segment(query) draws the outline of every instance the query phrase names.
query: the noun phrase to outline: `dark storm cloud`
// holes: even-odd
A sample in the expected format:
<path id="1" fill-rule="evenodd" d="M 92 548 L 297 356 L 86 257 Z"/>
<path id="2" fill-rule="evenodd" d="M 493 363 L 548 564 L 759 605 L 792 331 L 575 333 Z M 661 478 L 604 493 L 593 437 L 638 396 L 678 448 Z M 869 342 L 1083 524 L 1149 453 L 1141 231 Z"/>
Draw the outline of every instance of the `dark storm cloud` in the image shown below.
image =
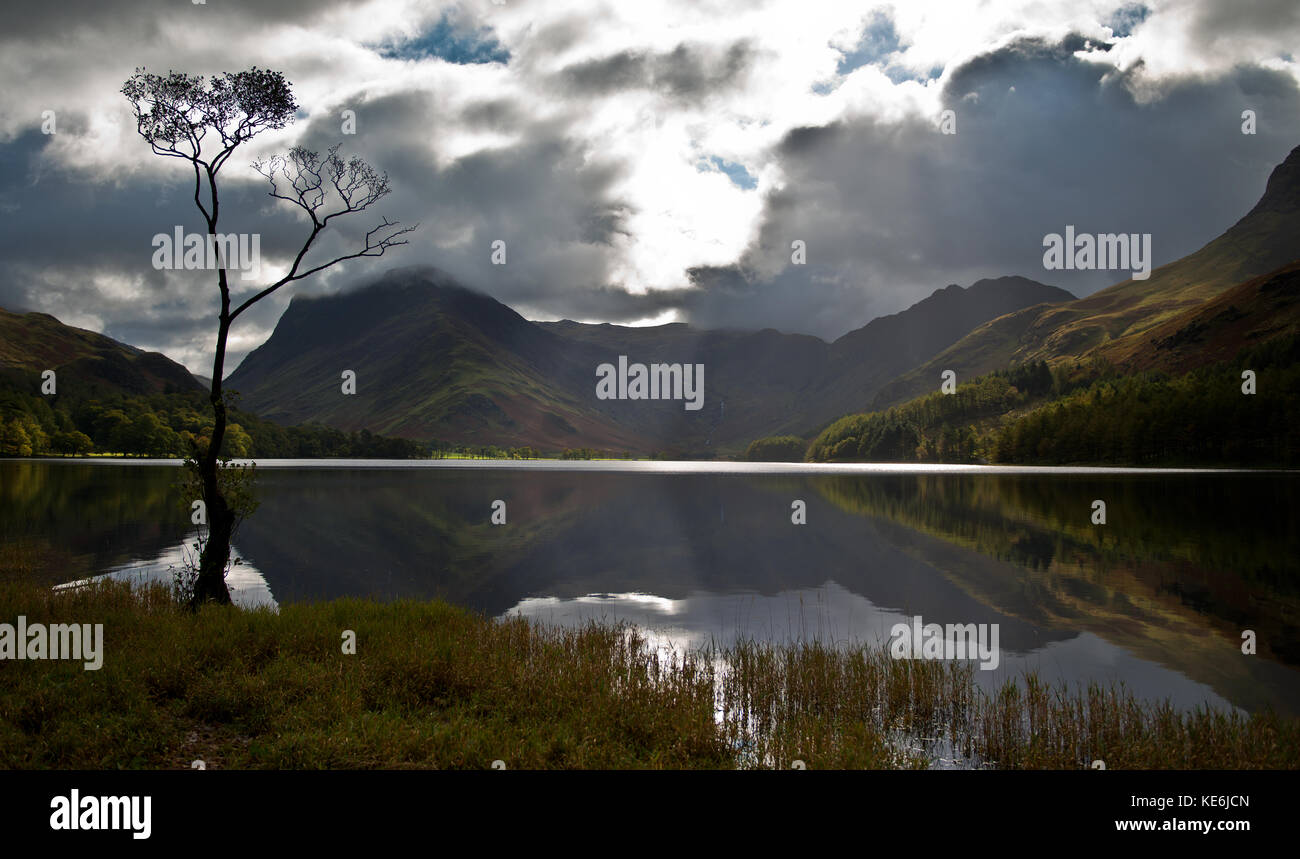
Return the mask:
<path id="1" fill-rule="evenodd" d="M 116 185 L 87 183 L 82 177 L 43 163 L 40 152 L 52 139 L 31 131 L 7 145 L 0 145 L 0 199 L 3 203 L 4 230 L 0 231 L 0 258 L 36 266 L 68 263 L 70 255 L 78 262 L 98 264 L 112 270 L 140 271 L 142 263 L 147 282 L 162 285 L 161 274 L 150 266 L 153 236 L 180 225 L 188 231 L 204 229 L 194 201 L 193 177 L 178 159 L 164 162 L 170 169 L 157 176 Z M 248 213 L 262 206 L 268 186 L 258 177 L 241 182 L 234 180 L 240 164 L 220 174 L 219 183 L 223 207 L 221 230 L 237 232 L 257 231 L 262 235 L 262 252 L 282 252 L 288 247 L 287 236 L 296 227 L 289 218 L 251 218 Z M 140 141 L 140 158 L 150 158 L 147 145 Z M 16 288 L 10 283 L 0 283 L 0 290 Z"/>
<path id="2" fill-rule="evenodd" d="M 559 75 L 562 87 L 570 94 L 580 96 L 602 95 L 636 89 L 654 90 L 683 101 L 697 101 L 711 95 L 717 95 L 740 82 L 755 60 L 755 51 L 746 40 L 733 42 L 724 52 L 700 45 L 680 44 L 669 52 L 622 51 L 608 56 L 573 64 L 562 69 Z"/>
<path id="3" fill-rule="evenodd" d="M 616 259 L 615 241 L 628 235 L 629 204 L 613 192 L 624 166 L 590 151 L 568 134 L 563 122 L 531 120 L 525 106 L 506 97 L 470 102 L 459 115 L 446 112 L 436 92 L 389 94 L 366 100 L 338 102 L 309 121 L 302 136 L 303 145 L 321 151 L 342 138 L 345 152 L 356 151 L 389 175 L 394 192 L 375 209 L 403 223 L 421 223 L 409 244 L 380 259 L 355 261 L 329 288 L 349 288 L 367 282 L 392 265 L 432 264 L 509 304 L 525 304 L 539 314 L 591 318 L 595 305 L 622 321 L 643 317 L 647 306 L 660 313 L 670 299 L 633 296 L 609 285 L 609 272 Z M 518 132 L 518 143 L 479 151 L 443 164 L 437 156 L 438 127 L 483 129 Z M 340 138 L 338 116 L 345 107 L 356 111 L 357 134 Z M 501 267 L 491 263 L 492 243 L 505 241 L 507 264 Z"/>
<path id="4" fill-rule="evenodd" d="M 637 52 L 625 51 L 610 56 L 582 62 L 567 67 L 560 73 L 566 84 L 575 92 L 587 94 L 603 94 L 615 91 L 649 86 L 651 81 L 650 62 L 646 54 Z"/>
<path id="5" fill-rule="evenodd" d="M 466 127 L 476 130 L 508 132 L 518 129 L 527 121 L 527 112 L 519 105 L 509 99 L 499 98 L 472 103 L 459 116 Z"/>
<path id="6" fill-rule="evenodd" d="M 1251 36 L 1262 34 L 1284 35 L 1289 31 L 1300 37 L 1300 5 L 1292 0 L 1235 0 L 1230 3 L 1204 3 L 1196 6 L 1192 34 L 1207 44 L 1228 40 L 1244 35 Z"/>
<path id="7" fill-rule="evenodd" d="M 141 139 L 134 154 L 140 163 L 159 161 L 157 174 L 121 174 L 117 183 L 94 183 L 42 156 L 56 139 L 31 130 L 0 146 L 0 308 L 43 310 L 67 321 L 98 319 L 107 335 L 184 359 L 195 353 L 195 335 L 211 329 L 218 301 L 212 272 L 156 270 L 153 266 L 153 236 L 182 227 L 185 233 L 205 230 L 194 201 L 193 177 L 183 161 L 155 158 Z M 236 303 L 266 284 L 275 258 L 288 259 L 300 248 L 310 228 L 291 205 L 268 200 L 269 184 L 249 168 L 246 159 L 235 159 L 218 178 L 222 204 L 221 232 L 257 234 L 266 269 L 262 280 L 247 280 L 232 272 L 231 286 Z M 306 260 L 309 265 L 362 247 L 365 231 L 379 222 L 379 209 L 333 223 Z M 257 306 L 239 321 L 244 330 L 268 332 L 289 293 Z M 60 134 L 73 135 L 78 117 L 60 116 Z M 244 350 L 231 350 L 236 360 Z"/>
<path id="8" fill-rule="evenodd" d="M 956 114 L 957 134 L 941 135 L 935 123 L 921 119 L 888 124 L 864 118 L 791 131 L 776 150 L 787 182 L 768 194 L 758 238 L 727 277 L 694 278 L 704 294 L 688 303 L 691 319 L 701 325 L 749 323 L 833 337 L 882 313 L 894 312 L 947 284 L 1017 273 L 1084 295 L 1125 278 L 1125 273 L 1043 270 L 1043 235 L 1074 225 L 1079 232 L 1151 232 L 1155 266 L 1181 257 L 1218 235 L 1251 208 L 1262 192 L 1269 173 L 1300 140 L 1300 93 L 1291 77 L 1261 68 L 1240 68 L 1219 79 L 1184 77 L 1162 82 L 1152 101 L 1139 98 L 1135 75 L 1118 74 L 1111 65 L 1074 57 L 1084 41 L 1073 37 L 1058 43 L 1028 38 L 976 58 L 949 74 L 942 99 Z M 1262 118 L 1256 136 L 1241 135 L 1241 111 L 1250 107 Z M 790 264 L 792 240 L 807 242 L 808 266 Z"/>
<path id="9" fill-rule="evenodd" d="M 681 293 L 680 306 L 687 320 L 701 327 L 757 330 L 771 328 L 794 333 L 811 333 L 831 339 L 852 327 L 843 317 L 846 307 L 859 311 L 872 306 L 860 280 L 850 273 L 810 261 L 807 265 L 793 267 L 774 278 L 764 278 L 740 265 L 696 267 L 690 270 L 689 278 L 694 288 Z M 889 311 L 869 312 L 872 317 Z"/>
<path id="10" fill-rule="evenodd" d="M 164 224 L 176 211 L 168 189 L 141 184 L 116 189 L 83 183 L 57 169 L 41 167 L 40 152 L 52 139 L 37 132 L 27 132 L 8 145 L 0 145 L 0 219 L 5 227 L 0 231 L 0 272 L 13 265 L 36 267 L 70 263 L 101 264 L 114 269 L 137 268 L 141 262 L 148 263 L 153 234 L 171 227 Z M 0 278 L 0 306 L 30 306 L 37 300 L 36 285 L 8 276 Z M 149 269 L 145 282 L 158 288 L 163 285 L 162 273 Z M 106 208 L 114 211 L 114 217 L 104 218 Z"/>
<path id="11" fill-rule="evenodd" d="M 6 0 L 4 28 L 0 30 L 0 42 L 65 39 L 80 33 L 130 32 L 140 41 L 150 41 L 161 33 L 173 22 L 187 22 L 199 15 L 218 17 L 228 22 L 235 18 L 249 18 L 262 24 L 277 23 L 310 22 L 335 9 L 364 5 L 362 0 L 229 0 L 214 0 L 210 3 L 196 4 L 185 2 L 160 3 L 156 0 L 60 0 L 54 3 L 41 0 Z"/>
<path id="12" fill-rule="evenodd" d="M 470 102 L 461 114 L 450 114 L 437 93 L 415 91 L 369 98 L 364 93 L 317 110 L 299 128 L 298 143 L 321 153 L 340 141 L 344 157 L 357 154 L 389 175 L 394 192 L 369 210 L 334 221 L 318 241 L 305 267 L 360 248 L 366 231 L 384 218 L 422 226 L 404 245 L 379 258 L 356 260 L 288 288 L 239 319 L 242 330 L 266 333 L 293 292 L 332 291 L 362 283 L 387 267 L 424 262 L 439 265 L 508 303 L 530 305 L 537 313 L 589 318 L 596 306 L 616 320 L 637 319 L 651 306 L 660 313 L 668 297 L 637 297 L 608 286 L 615 238 L 627 235 L 628 205 L 610 193 L 623 165 L 590 153 L 568 133 L 563 121 L 534 121 L 523 104 L 506 97 Z M 181 356 L 210 325 L 216 294 L 207 272 L 158 272 L 151 268 L 151 237 L 181 223 L 189 232 L 202 229 L 183 162 L 155 159 L 141 140 L 137 159 L 162 168 L 155 174 L 125 179 L 120 186 L 90 183 L 67 171 L 46 167 L 40 153 L 54 140 L 33 131 L 0 148 L 0 215 L 6 222 L 0 241 L 0 306 L 38 308 L 64 316 L 92 315 L 105 320 L 106 334 Z M 232 161 L 222 175 L 223 231 L 260 233 L 263 257 L 288 258 L 299 248 L 308 228 L 292 205 L 267 199 L 268 184 L 246 166 L 250 156 Z M 436 155 L 443 127 L 520 131 L 517 144 L 480 151 L 444 164 Z M 493 241 L 507 242 L 507 266 L 490 265 Z M 104 278 L 135 284 L 118 297 L 109 296 Z M 356 134 L 342 134 L 342 110 L 356 111 Z M 237 299 L 255 288 L 236 280 Z M 232 367 L 247 349 L 232 348 Z M 198 324 L 179 324 L 187 316 Z"/>

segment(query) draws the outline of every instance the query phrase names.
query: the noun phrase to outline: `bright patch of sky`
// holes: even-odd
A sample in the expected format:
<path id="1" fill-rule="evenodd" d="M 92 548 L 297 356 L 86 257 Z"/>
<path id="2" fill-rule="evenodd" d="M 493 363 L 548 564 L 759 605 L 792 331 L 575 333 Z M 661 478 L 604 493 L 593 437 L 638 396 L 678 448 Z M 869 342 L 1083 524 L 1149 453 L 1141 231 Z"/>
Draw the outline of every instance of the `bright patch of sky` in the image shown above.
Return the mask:
<path id="1" fill-rule="evenodd" d="M 843 54 L 837 65 L 837 74 L 845 75 L 863 66 L 871 64 L 884 63 L 890 59 L 891 55 L 900 50 L 901 46 L 900 40 L 892 19 L 882 12 L 876 11 L 862 33 L 856 46 L 851 50 Z"/>
<path id="2" fill-rule="evenodd" d="M 1115 37 L 1120 38 L 1130 36 L 1136 27 L 1147 19 L 1152 11 L 1142 3 L 1131 3 L 1123 6 L 1115 11 L 1111 16 L 1108 24 Z"/>
<path id="3" fill-rule="evenodd" d="M 856 44 L 850 50 L 842 51 L 836 67 L 836 73 L 842 77 L 866 66 L 875 66 L 895 85 L 911 80 L 922 83 L 939 78 L 943 71 L 943 64 L 935 64 L 920 72 L 898 62 L 905 48 L 892 19 L 884 11 L 877 10 L 871 14 Z M 834 90 L 836 84 L 832 81 L 824 81 L 813 84 L 812 91 L 823 96 Z"/>
<path id="4" fill-rule="evenodd" d="M 437 58 L 456 64 L 509 63 L 510 53 L 497 39 L 489 27 L 476 27 L 454 21 L 449 14 L 443 14 L 431 28 L 415 37 L 380 47 L 378 51 L 381 56 L 390 59 L 414 60 Z"/>
<path id="5" fill-rule="evenodd" d="M 715 156 L 708 156 L 699 167 L 700 171 L 716 170 L 727 176 L 736 186 L 746 190 L 751 190 L 757 187 L 757 179 L 748 172 L 743 165 Z"/>

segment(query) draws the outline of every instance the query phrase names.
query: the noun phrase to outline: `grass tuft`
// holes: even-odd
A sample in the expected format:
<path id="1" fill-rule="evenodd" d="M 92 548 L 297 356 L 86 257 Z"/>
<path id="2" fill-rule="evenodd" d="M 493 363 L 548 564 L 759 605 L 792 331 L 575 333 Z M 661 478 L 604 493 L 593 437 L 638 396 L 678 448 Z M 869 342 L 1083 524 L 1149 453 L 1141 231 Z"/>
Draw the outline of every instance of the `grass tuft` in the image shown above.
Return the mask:
<path id="1" fill-rule="evenodd" d="M 103 668 L 85 672 L 81 662 L 0 660 L 0 766 L 8 768 L 187 768 L 198 758 L 210 768 L 487 768 L 498 758 L 515 768 L 787 768 L 800 759 L 810 768 L 913 768 L 945 763 L 1014 768 L 1082 768 L 1101 758 L 1109 768 L 1300 768 L 1298 720 L 1267 713 L 1248 716 L 1143 703 L 1120 686 L 1067 692 L 1028 676 L 987 695 L 974 684 L 970 663 L 893 660 L 884 648 L 841 649 L 814 644 L 776 645 L 747 642 L 724 649 L 675 654 L 658 651 L 631 627 L 594 624 L 577 630 L 543 627 L 522 619 L 495 620 L 439 602 L 379 602 L 355 599 L 283 606 L 279 612 L 208 606 L 193 614 L 176 606 L 167 589 L 104 581 L 58 593 L 36 582 L 22 548 L 5 547 L 0 557 L 0 622 L 104 624 Z M 342 632 L 356 631 L 357 654 L 342 654 Z"/>

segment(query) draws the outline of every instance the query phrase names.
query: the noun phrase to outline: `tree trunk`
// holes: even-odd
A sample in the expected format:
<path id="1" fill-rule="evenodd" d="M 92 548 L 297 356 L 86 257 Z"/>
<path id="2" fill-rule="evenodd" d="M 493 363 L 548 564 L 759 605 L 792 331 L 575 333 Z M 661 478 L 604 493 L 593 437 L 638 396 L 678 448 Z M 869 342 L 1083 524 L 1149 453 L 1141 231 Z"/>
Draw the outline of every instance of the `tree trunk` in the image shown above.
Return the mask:
<path id="1" fill-rule="evenodd" d="M 231 600 L 225 580 L 225 574 L 229 559 L 234 518 L 221 491 L 218 476 L 218 460 L 226 428 L 227 418 L 222 386 L 222 380 L 227 339 L 230 324 L 223 269 L 220 274 L 223 297 L 210 397 L 214 415 L 213 431 L 207 450 L 202 452 L 199 464 L 209 530 L 200 560 L 200 571 L 194 586 L 193 600 L 195 604 L 210 602 L 230 604 Z"/>

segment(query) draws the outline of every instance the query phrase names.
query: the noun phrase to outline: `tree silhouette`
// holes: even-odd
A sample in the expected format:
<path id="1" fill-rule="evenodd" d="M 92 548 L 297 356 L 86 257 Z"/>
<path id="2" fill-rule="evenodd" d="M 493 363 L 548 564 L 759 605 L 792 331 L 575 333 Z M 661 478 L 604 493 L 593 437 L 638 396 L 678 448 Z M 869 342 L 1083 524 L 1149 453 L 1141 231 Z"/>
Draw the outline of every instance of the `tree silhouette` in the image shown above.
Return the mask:
<path id="1" fill-rule="evenodd" d="M 335 218 L 364 210 L 389 193 L 389 179 L 358 158 L 342 159 L 335 145 L 323 157 L 302 147 L 252 166 L 271 182 L 270 195 L 301 208 L 310 221 L 310 230 L 287 273 L 233 307 L 226 260 L 220 254 L 217 233 L 220 211 L 217 175 L 237 148 L 265 130 L 284 128 L 299 109 L 283 73 L 255 68 L 246 71 L 215 75 L 210 79 L 171 71 L 163 77 L 138 68 L 120 90 L 132 104 L 138 131 L 156 154 L 190 161 L 194 174 L 194 202 L 204 219 L 209 241 L 217 251 L 216 271 L 220 305 L 210 396 L 214 422 L 209 443 L 194 452 L 209 528 L 194 589 L 194 602 L 231 602 L 224 578 L 229 563 L 230 541 L 237 515 L 228 504 L 221 485 L 219 459 L 227 431 L 227 404 L 223 384 L 225 354 L 230 327 L 239 315 L 280 288 L 349 259 L 382 255 L 388 248 L 407 243 L 399 237 L 416 229 L 385 220 L 366 234 L 364 248 L 308 267 L 304 261 L 317 238 Z"/>

